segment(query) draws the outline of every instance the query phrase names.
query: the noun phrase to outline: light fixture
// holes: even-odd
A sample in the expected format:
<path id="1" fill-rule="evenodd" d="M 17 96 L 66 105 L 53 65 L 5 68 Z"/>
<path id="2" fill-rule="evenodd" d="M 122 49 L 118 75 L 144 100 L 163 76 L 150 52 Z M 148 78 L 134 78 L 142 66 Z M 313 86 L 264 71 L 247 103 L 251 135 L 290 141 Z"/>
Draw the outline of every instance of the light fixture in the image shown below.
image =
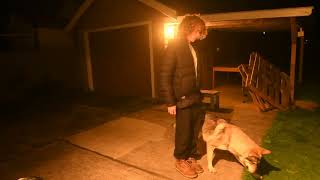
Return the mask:
<path id="1" fill-rule="evenodd" d="M 178 23 L 165 23 L 164 26 L 164 34 L 165 46 L 167 46 L 168 42 L 176 37 L 177 33 L 177 31 Z"/>

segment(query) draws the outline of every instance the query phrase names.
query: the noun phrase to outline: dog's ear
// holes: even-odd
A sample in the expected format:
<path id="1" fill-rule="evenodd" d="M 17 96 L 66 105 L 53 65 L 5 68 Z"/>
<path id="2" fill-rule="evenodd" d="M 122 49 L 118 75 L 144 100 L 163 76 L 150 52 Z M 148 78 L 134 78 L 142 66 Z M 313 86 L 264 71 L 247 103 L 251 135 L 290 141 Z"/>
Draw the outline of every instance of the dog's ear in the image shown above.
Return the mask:
<path id="1" fill-rule="evenodd" d="M 217 123 L 229 123 L 224 119 L 219 119 L 218 118 Z"/>
<path id="2" fill-rule="evenodd" d="M 255 157 L 259 157 L 260 159 L 261 155 L 259 152 L 261 152 L 259 150 L 261 149 L 258 147 L 251 149 L 248 155 L 250 157 L 251 156 Z"/>
<path id="3" fill-rule="evenodd" d="M 263 148 L 261 147 L 257 147 L 253 149 L 252 149 L 249 154 L 249 156 L 253 156 L 261 158 L 263 155 L 266 155 L 271 153 L 271 151 Z"/>
<path id="4" fill-rule="evenodd" d="M 209 119 L 208 121 L 211 123 L 216 123 L 217 122 L 216 119 Z"/>
<path id="5" fill-rule="evenodd" d="M 271 151 L 267 149 L 261 148 L 260 153 L 261 151 L 261 155 L 264 155 L 271 154 Z"/>
<path id="6" fill-rule="evenodd" d="M 224 132 L 225 128 L 225 124 L 223 123 L 221 123 L 217 125 L 214 131 L 214 135 L 218 135 Z"/>

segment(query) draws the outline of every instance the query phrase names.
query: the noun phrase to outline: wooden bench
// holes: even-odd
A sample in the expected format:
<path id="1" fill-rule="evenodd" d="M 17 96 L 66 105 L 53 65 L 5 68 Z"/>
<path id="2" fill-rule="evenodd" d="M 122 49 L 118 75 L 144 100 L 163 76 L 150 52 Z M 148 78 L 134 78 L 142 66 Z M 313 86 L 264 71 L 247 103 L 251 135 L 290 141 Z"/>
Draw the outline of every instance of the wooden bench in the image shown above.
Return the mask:
<path id="1" fill-rule="evenodd" d="M 219 108 L 219 99 L 220 91 L 212 90 L 201 90 L 201 94 L 202 93 L 204 97 L 202 103 L 203 103 L 208 105 L 208 109 L 213 111 L 217 111 Z"/>

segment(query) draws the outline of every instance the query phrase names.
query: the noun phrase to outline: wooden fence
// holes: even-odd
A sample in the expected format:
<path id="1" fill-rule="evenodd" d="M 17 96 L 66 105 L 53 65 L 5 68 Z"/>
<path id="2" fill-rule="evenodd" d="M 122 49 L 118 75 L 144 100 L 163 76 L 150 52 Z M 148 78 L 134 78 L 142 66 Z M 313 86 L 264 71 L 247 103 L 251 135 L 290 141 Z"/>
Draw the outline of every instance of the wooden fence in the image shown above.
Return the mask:
<path id="1" fill-rule="evenodd" d="M 287 110 L 290 105 L 290 79 L 288 75 L 283 72 L 278 68 L 264 59 L 256 52 L 252 52 L 250 55 L 249 64 L 242 64 L 238 67 L 242 78 L 244 88 L 248 91 L 253 100 L 254 103 L 259 107 L 261 111 L 266 111 L 275 108 L 282 110 Z"/>

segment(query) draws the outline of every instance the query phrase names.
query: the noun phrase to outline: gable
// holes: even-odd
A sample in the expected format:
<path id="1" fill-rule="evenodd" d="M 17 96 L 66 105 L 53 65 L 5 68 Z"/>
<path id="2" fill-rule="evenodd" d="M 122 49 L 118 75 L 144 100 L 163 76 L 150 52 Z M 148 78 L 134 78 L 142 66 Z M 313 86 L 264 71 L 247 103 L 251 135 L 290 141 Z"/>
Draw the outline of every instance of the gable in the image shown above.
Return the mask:
<path id="1" fill-rule="evenodd" d="M 162 13 L 136 0 L 124 0 L 120 1 L 116 0 L 95 0 L 88 10 L 83 14 L 78 23 L 77 26 L 78 29 L 89 29 L 105 27 L 110 26 L 114 26 L 124 24 L 139 22 L 145 21 L 149 21 L 166 17 Z"/>

